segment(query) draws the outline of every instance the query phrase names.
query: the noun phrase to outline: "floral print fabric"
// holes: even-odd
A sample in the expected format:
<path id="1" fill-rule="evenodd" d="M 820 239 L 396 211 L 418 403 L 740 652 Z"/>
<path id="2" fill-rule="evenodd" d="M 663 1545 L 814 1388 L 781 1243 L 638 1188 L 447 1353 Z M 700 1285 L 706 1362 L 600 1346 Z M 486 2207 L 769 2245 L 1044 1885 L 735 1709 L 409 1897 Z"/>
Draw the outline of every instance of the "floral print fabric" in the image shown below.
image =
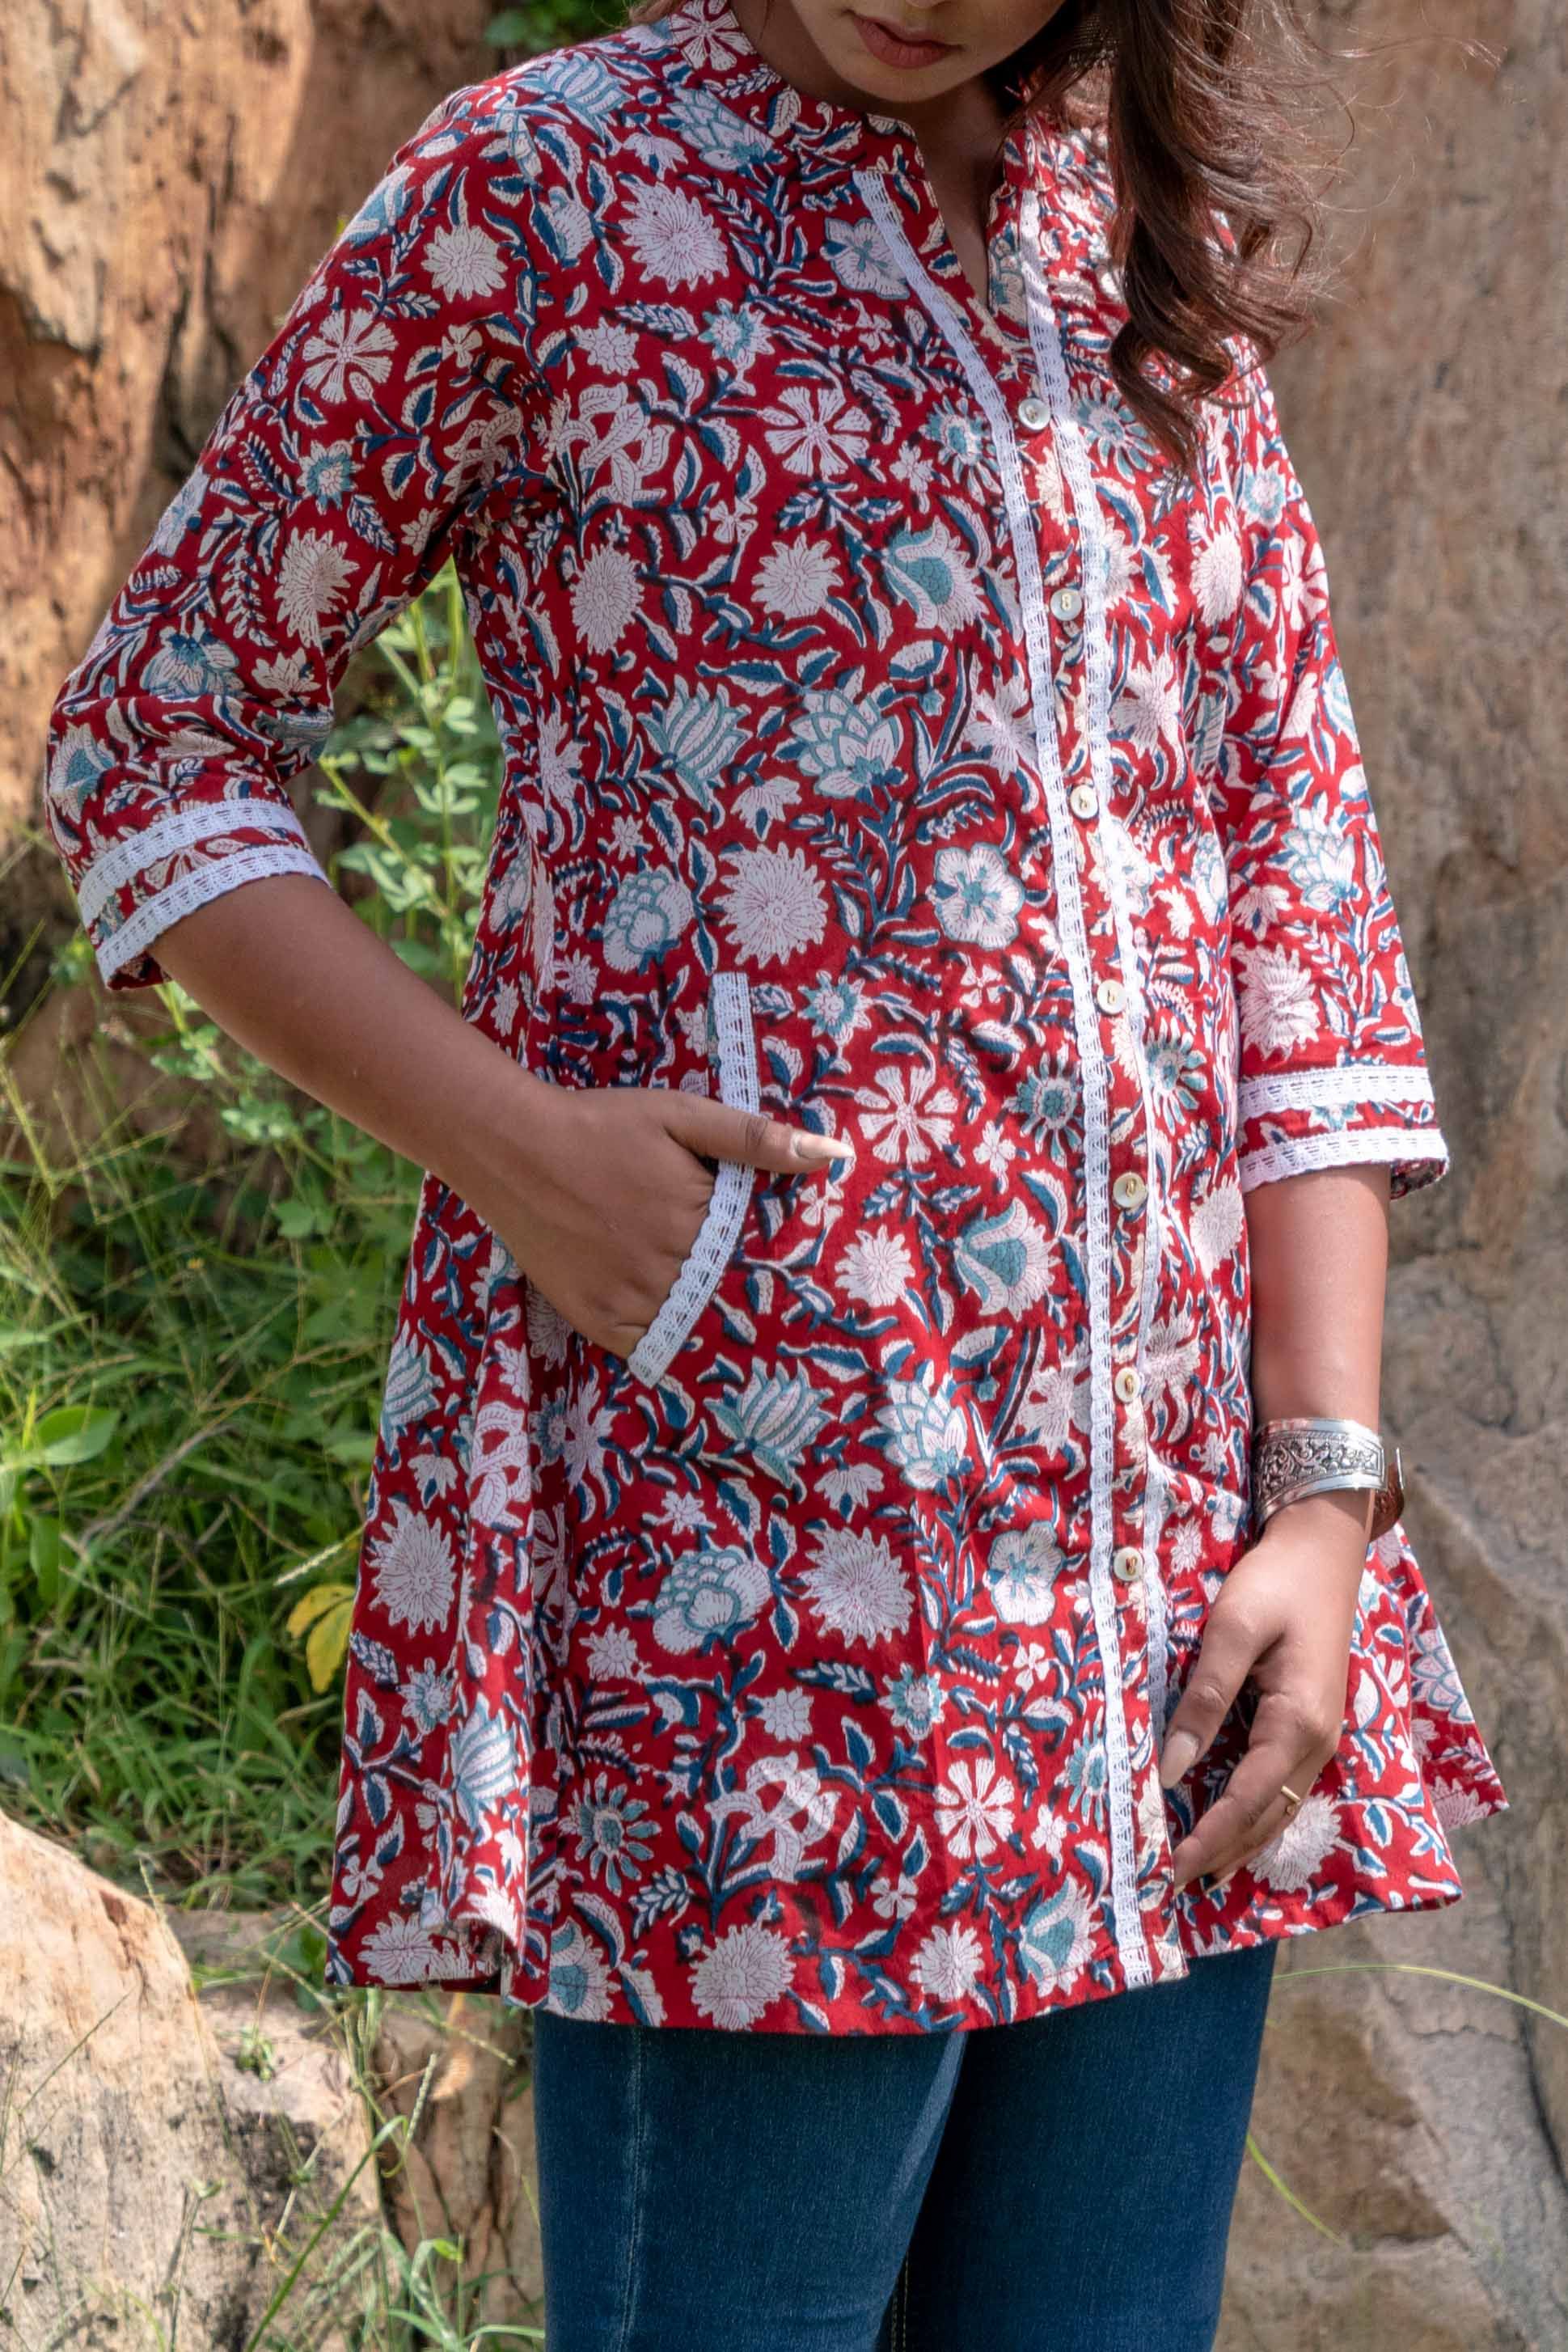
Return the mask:
<path id="1" fill-rule="evenodd" d="M 800 95 L 758 57 L 724 0 L 685 0 L 672 16 L 542 58 L 447 100 L 394 160 L 228 408 L 56 708 L 47 814 L 111 990 L 155 982 L 157 934 L 193 905 L 265 873 L 319 872 L 287 789 L 325 740 L 342 666 L 453 555 L 507 760 L 465 1017 L 551 1084 L 685 1087 L 853 1139 L 854 1164 L 825 1181 L 720 1164 L 700 1238 L 653 1328 L 625 1361 L 573 1332 L 453 1190 L 426 1176 L 387 1371 L 348 1666 L 327 1981 L 468 1985 L 580 2016 L 766 2031 L 898 2032 L 984 2025 L 1184 1974 L 1193 1956 L 1459 1895 L 1447 1829 L 1506 1804 L 1402 1526 L 1367 1553 L 1339 1750 L 1286 1832 L 1223 1888 L 1172 1886 L 1170 1850 L 1245 1749 L 1246 1697 L 1188 1781 L 1160 1790 L 1159 1746 L 1217 1591 L 1249 1541 L 1249 1187 L 1322 1166 L 1385 1160 L 1396 1198 L 1440 1175 L 1446 1155 L 1330 615 L 1322 551 L 1260 370 L 1209 404 L 1197 478 L 1174 478 L 1118 394 L 1106 357 L 1121 317 L 1103 136 L 1035 122 L 1011 136 L 987 225 L 988 301 L 961 268 L 914 138 L 896 119 Z"/>

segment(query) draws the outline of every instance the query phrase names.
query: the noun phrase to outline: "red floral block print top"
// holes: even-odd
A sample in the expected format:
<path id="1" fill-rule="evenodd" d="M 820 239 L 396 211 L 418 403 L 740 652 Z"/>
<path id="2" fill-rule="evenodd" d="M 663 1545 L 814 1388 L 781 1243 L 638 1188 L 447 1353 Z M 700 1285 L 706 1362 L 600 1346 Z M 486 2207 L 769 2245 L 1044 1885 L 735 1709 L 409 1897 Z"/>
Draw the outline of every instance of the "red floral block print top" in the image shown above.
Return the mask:
<path id="1" fill-rule="evenodd" d="M 196 904 L 260 875 L 317 869 L 287 789 L 327 737 L 343 664 L 452 555 L 507 757 L 465 1017 L 550 1084 L 685 1087 L 853 1139 L 853 1167 L 824 1182 L 721 1165 L 691 1258 L 627 1360 L 571 1330 L 464 1200 L 426 1176 L 391 1351 L 348 1662 L 328 1982 L 465 1985 L 583 2017 L 765 2031 L 903 2032 L 982 2026 L 1185 1975 L 1192 1957 L 1460 1895 L 1447 1830 L 1506 1802 L 1402 1527 L 1367 1553 L 1339 1751 L 1274 1843 L 1223 1888 L 1172 1885 L 1171 1849 L 1246 1748 L 1247 1697 L 1187 1782 L 1160 1790 L 1162 1735 L 1222 1580 L 1249 1542 L 1248 1187 L 1328 1165 L 1387 1161 L 1396 1196 L 1438 1177 L 1446 1158 L 1328 607 L 1322 555 L 1261 373 L 1210 405 L 1197 478 L 1176 478 L 1119 396 L 1105 355 L 1124 310 L 1106 246 L 1113 192 L 1102 138 L 1034 124 L 1012 135 L 988 220 L 988 302 L 964 275 L 913 134 L 896 119 L 800 95 L 758 56 L 723 0 L 687 0 L 672 17 L 588 40 L 455 94 L 402 151 L 242 385 L 57 706 L 47 813 L 111 989 L 156 982 L 158 932 Z"/>

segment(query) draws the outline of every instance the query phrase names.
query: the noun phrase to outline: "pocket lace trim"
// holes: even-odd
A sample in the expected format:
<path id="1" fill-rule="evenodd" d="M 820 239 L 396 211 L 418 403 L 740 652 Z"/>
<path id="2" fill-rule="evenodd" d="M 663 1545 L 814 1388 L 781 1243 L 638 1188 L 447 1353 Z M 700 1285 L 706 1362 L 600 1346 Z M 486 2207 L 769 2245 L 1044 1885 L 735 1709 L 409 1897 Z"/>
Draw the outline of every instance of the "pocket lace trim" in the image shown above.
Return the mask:
<path id="1" fill-rule="evenodd" d="M 625 1361 L 635 1378 L 650 1384 L 658 1381 L 695 1325 L 735 1250 L 757 1171 L 751 1164 L 719 1160 L 715 1185 L 695 1239 L 659 1310 Z M 760 1108 L 748 983 L 744 973 L 720 971 L 713 975 L 709 1003 L 716 1034 L 719 1098 L 727 1104 L 752 1111 Z"/>

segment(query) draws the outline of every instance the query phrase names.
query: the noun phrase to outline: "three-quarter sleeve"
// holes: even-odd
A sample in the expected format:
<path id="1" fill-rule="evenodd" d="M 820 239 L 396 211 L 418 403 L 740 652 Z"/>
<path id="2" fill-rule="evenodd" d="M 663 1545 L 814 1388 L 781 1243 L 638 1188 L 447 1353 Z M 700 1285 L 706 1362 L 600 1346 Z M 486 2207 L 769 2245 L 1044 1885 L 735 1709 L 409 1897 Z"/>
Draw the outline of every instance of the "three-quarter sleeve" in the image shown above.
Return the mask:
<path id="1" fill-rule="evenodd" d="M 517 495 L 536 466 L 544 393 L 528 352 L 541 275 L 530 202 L 538 151 L 486 85 L 447 99 L 405 145 L 305 286 L 275 339 L 230 398 L 198 461 L 57 698 L 48 731 L 44 813 L 106 984 L 113 991 L 147 987 L 167 978 L 150 949 L 161 931 L 202 903 L 253 878 L 295 870 L 326 879 L 290 797 L 288 783 L 319 752 L 332 725 L 334 690 L 350 656 L 381 632 L 497 501 Z"/>
<path id="2" fill-rule="evenodd" d="M 1218 432 L 1239 549 L 1239 595 L 1220 683 L 1210 794 L 1226 856 L 1232 964 L 1239 1014 L 1238 1087 L 1239 1160 L 1242 1187 L 1310 1170 L 1370 1161 L 1389 1163 L 1393 1198 L 1436 1181 L 1448 1166 L 1415 999 L 1333 628 L 1323 551 L 1281 431 L 1270 379 L 1260 365 L 1227 394 Z"/>

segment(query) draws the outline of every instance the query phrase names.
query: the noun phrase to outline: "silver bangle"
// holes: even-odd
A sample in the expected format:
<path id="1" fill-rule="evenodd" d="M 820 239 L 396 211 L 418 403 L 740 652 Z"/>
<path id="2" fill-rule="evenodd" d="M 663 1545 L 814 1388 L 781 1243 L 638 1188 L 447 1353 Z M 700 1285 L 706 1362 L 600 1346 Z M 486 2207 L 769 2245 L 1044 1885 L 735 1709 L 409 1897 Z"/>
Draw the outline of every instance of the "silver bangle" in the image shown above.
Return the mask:
<path id="1" fill-rule="evenodd" d="M 1403 1507 L 1404 1494 L 1397 1450 L 1386 1448 L 1378 1433 L 1353 1420 L 1327 1417 L 1298 1416 L 1267 1421 L 1257 1431 L 1251 1447 L 1254 1524 L 1259 1531 L 1277 1510 L 1312 1493 L 1350 1490 L 1373 1492 L 1376 1497 L 1368 1540 L 1386 1530 Z"/>

